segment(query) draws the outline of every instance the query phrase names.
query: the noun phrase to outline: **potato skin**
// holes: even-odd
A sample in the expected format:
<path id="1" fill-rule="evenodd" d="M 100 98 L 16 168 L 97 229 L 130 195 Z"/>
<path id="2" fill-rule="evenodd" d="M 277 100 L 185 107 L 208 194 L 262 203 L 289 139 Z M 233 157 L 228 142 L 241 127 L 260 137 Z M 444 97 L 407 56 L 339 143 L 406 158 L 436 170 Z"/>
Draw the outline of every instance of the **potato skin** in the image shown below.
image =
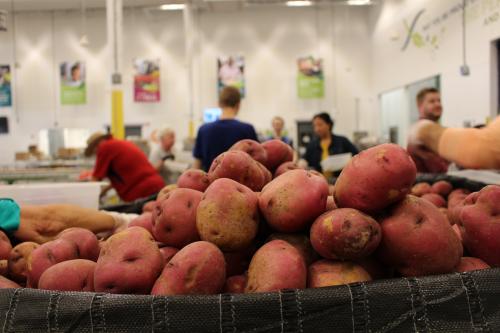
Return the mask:
<path id="1" fill-rule="evenodd" d="M 485 187 L 478 192 L 472 193 L 466 197 L 461 208 L 455 206 L 457 223 L 462 231 L 463 241 L 465 246 L 471 255 L 482 260 L 492 267 L 500 267 L 500 241 L 499 243 L 500 235 L 500 186 L 496 185 L 490 185 Z"/>
<path id="2" fill-rule="evenodd" d="M 157 204 L 153 215 L 153 236 L 157 241 L 169 246 L 181 248 L 188 244 L 200 240 L 196 226 L 196 215 L 197 209 L 202 197 L 202 192 L 186 188 L 177 188 L 166 194 L 162 202 Z"/>
<path id="3" fill-rule="evenodd" d="M 95 291 L 119 294 L 149 294 L 150 290 L 160 273 L 164 263 L 164 260 L 156 243 L 151 234 L 145 229 L 141 227 L 131 227 L 111 236 L 104 244 L 97 262 L 94 273 L 94 285 Z"/>
<path id="4" fill-rule="evenodd" d="M 189 244 L 178 252 L 165 267 L 153 287 L 151 293 L 153 295 L 176 295 L 199 294 L 213 294 L 221 292 L 226 279 L 225 263 L 223 253 L 214 245 L 208 242 L 202 241 Z"/>
<path id="5" fill-rule="evenodd" d="M 94 271 L 96 264 L 96 262 L 84 259 L 76 259 L 74 260 L 65 261 L 54 265 L 47 269 L 41 276 L 38 285 L 38 289 L 65 291 L 86 291 L 90 292 L 94 291 L 93 281 L 94 279 Z"/>
<path id="6" fill-rule="evenodd" d="M 335 185 L 335 201 L 340 208 L 354 208 L 368 214 L 377 213 L 391 205 L 400 201 L 409 193 L 415 181 L 417 172 L 415 164 L 406 150 L 395 144 L 383 144 L 378 146 L 368 149 L 353 157 L 347 165 L 342 171 Z"/>
<path id="7" fill-rule="evenodd" d="M 251 156 L 244 152 L 239 150 L 233 150 L 221 154 L 214 160 L 209 170 L 208 175 L 211 183 L 220 178 L 228 178 L 248 187 L 254 191 L 260 191 L 271 177 L 270 172 L 263 166 L 259 165 L 260 163 L 254 160 Z"/>
<path id="8" fill-rule="evenodd" d="M 12 249 L 12 245 L 9 239 L 6 234 L 2 231 L 0 231 L 0 259 L 8 259 L 11 251 Z"/>
<path id="9" fill-rule="evenodd" d="M 462 257 L 459 264 L 455 267 L 455 272 L 465 272 L 490 268 L 491 266 L 486 263 L 482 260 L 478 258 L 470 257 Z"/>
<path id="10" fill-rule="evenodd" d="M 308 269 L 308 287 L 313 288 L 342 285 L 351 283 L 371 281 L 371 278 L 367 271 L 361 266 L 351 262 L 345 262 L 325 260 L 321 260 L 312 264 Z"/>
<path id="11" fill-rule="evenodd" d="M 245 139 L 237 142 L 229 149 L 229 151 L 236 150 L 244 151 L 248 154 L 255 160 L 260 163 L 265 165 L 267 161 L 268 157 L 267 151 L 265 149 L 260 143 L 254 140 L 249 139 Z"/>
<path id="12" fill-rule="evenodd" d="M 79 250 L 76 244 L 66 239 L 55 239 L 57 240 L 50 241 L 41 245 L 33 251 L 28 259 L 27 268 L 27 286 L 29 287 L 36 288 L 40 277 L 45 270 L 54 265 L 60 262 L 74 259 L 78 259 Z"/>
<path id="13" fill-rule="evenodd" d="M 432 192 L 432 188 L 430 184 L 426 182 L 422 182 L 416 184 L 412 187 L 411 192 L 412 195 L 420 197 L 424 195 L 425 194 L 430 193 Z"/>
<path id="14" fill-rule="evenodd" d="M 5 277 L 0 275 L 0 289 L 5 289 L 18 288 L 22 287 L 20 285 L 13 281 L 12 281 Z"/>
<path id="15" fill-rule="evenodd" d="M 452 184 L 447 181 L 442 180 L 433 184 L 431 188 L 431 192 L 440 195 L 445 198 L 452 192 L 453 188 Z"/>
<path id="16" fill-rule="evenodd" d="M 272 181 L 264 187 L 259 197 L 259 204 L 260 210 L 268 223 L 274 230 L 281 232 L 296 232 L 304 229 L 310 225 L 319 215 L 325 212 L 326 208 L 328 193 L 328 183 L 322 176 L 318 176 L 308 171 L 296 169 L 288 171 Z M 307 191 L 303 190 L 307 187 Z"/>
<path id="17" fill-rule="evenodd" d="M 177 182 L 178 188 L 187 188 L 199 191 L 203 193 L 210 184 L 210 181 L 208 175 L 205 171 L 197 169 L 188 169 L 181 174 Z"/>
<path id="18" fill-rule="evenodd" d="M 379 245 L 382 234 L 379 224 L 371 217 L 357 210 L 348 208 L 341 208 L 325 213 L 318 217 L 311 227 L 310 234 L 311 242 L 313 247 L 323 258 L 330 259 L 355 260 L 367 257 L 373 253 Z"/>
<path id="19" fill-rule="evenodd" d="M 429 202 L 423 199 L 409 195 L 406 199 L 391 208 L 387 215 L 379 220 L 382 230 L 382 240 L 377 250 L 378 258 L 383 262 L 393 267 L 404 276 L 419 276 L 450 273 L 459 262 L 463 251 L 462 245 L 449 223 L 439 209 Z"/>
<path id="20" fill-rule="evenodd" d="M 244 293 L 245 287 L 247 281 L 247 277 L 246 276 L 242 274 L 243 275 L 236 275 L 228 277 L 226 281 L 223 290 L 224 294 L 225 293 L 239 294 Z"/>
<path id="21" fill-rule="evenodd" d="M 99 255 L 100 249 L 98 240 L 95 234 L 88 230 L 83 228 L 68 228 L 61 232 L 57 237 L 57 239 L 65 239 L 74 243 L 78 250 L 78 258 L 82 259 L 86 259 L 96 261 Z"/>
<path id="22" fill-rule="evenodd" d="M 440 195 L 435 193 L 430 193 L 426 194 L 423 194 L 421 198 L 430 202 L 439 208 L 443 208 L 447 206 L 446 200 Z"/>
<path id="23" fill-rule="evenodd" d="M 286 162 L 293 161 L 293 149 L 288 145 L 282 141 L 277 139 L 273 139 L 265 142 L 260 145 L 266 150 L 267 154 L 267 160 L 264 164 L 269 171 L 274 171 L 279 166 Z"/>
<path id="24" fill-rule="evenodd" d="M 288 243 L 282 240 L 274 240 L 265 244 L 256 252 L 251 261 L 248 272 L 248 278 L 245 290 L 246 293 L 266 292 L 276 291 L 287 288 L 295 288 L 302 289 L 306 287 L 307 271 L 304 259 L 297 249 Z"/>
<path id="25" fill-rule="evenodd" d="M 258 201 L 258 197 L 252 190 L 241 184 L 233 180 L 225 178 L 221 178 L 214 181 L 207 189 L 198 207 L 196 215 L 196 226 L 201 240 L 208 241 L 218 246 L 221 250 L 230 252 L 244 250 L 250 246 L 257 233 L 259 222 Z"/>
<path id="26" fill-rule="evenodd" d="M 288 171 L 297 169 L 301 169 L 297 163 L 290 161 L 283 163 L 277 167 L 274 173 L 274 178 L 276 178 Z"/>
<path id="27" fill-rule="evenodd" d="M 156 208 L 156 202 L 155 204 L 152 211 L 145 212 L 134 219 L 129 223 L 128 227 L 132 227 L 136 226 L 145 228 L 148 232 L 153 233 L 153 213 Z"/>

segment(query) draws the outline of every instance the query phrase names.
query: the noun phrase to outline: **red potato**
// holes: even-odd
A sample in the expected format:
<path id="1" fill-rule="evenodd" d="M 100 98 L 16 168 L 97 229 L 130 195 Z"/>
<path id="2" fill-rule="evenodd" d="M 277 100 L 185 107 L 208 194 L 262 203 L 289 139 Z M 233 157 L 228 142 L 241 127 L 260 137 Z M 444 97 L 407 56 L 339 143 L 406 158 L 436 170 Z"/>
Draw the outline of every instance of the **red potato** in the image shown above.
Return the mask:
<path id="1" fill-rule="evenodd" d="M 156 203 L 160 203 L 165 197 L 168 193 L 177 188 L 178 188 L 177 184 L 171 184 L 166 186 L 161 190 L 160 191 L 157 196 Z"/>
<path id="2" fill-rule="evenodd" d="M 57 239 L 43 244 L 31 252 L 31 254 L 27 262 L 27 286 L 29 287 L 36 288 L 40 277 L 46 269 L 58 263 L 69 260 L 78 259 L 79 252 L 76 243 L 66 239 Z"/>
<path id="3" fill-rule="evenodd" d="M 403 201 L 392 207 L 387 216 L 381 219 L 380 223 L 382 230 L 382 240 L 378 249 L 378 258 L 383 262 L 395 268 L 404 276 L 419 276 L 450 273 L 459 262 L 463 252 L 462 245 L 448 222 L 439 210 L 431 203 L 423 199 L 413 196 L 407 196 Z"/>
<path id="4" fill-rule="evenodd" d="M 258 202 L 258 197 L 254 192 L 245 186 L 227 178 L 222 178 L 214 181 L 206 191 L 198 207 L 196 217 L 196 226 L 201 239 L 212 243 L 218 246 L 222 251 L 239 251 L 248 248 L 251 244 L 257 233 L 259 223 Z"/>
<path id="5" fill-rule="evenodd" d="M 310 264 L 318 259 L 318 254 L 314 250 L 312 246 L 311 242 L 308 236 L 301 234 L 292 234 L 278 233 L 274 233 L 269 236 L 268 241 L 279 239 L 285 241 L 296 248 L 304 259 L 306 266 L 310 265 Z"/>
<path id="6" fill-rule="evenodd" d="M 500 266 L 500 230 L 500 186 L 496 185 L 489 185 L 477 192 L 471 194 L 465 199 L 463 207 L 458 211 L 458 223 L 463 229 L 462 235 L 465 246 L 472 256 L 481 259 L 491 266 L 496 267 Z"/>
<path id="7" fill-rule="evenodd" d="M 8 260 L 0 260 L 0 275 L 5 276 L 9 273 L 8 270 Z"/>
<path id="8" fill-rule="evenodd" d="M 210 185 L 210 181 L 208 175 L 205 171 L 197 169 L 188 169 L 181 174 L 177 182 L 178 188 L 187 188 L 198 191 L 204 192 L 209 185 Z"/>
<path id="9" fill-rule="evenodd" d="M 421 182 L 423 183 L 418 183 L 413 186 L 411 190 L 411 193 L 412 195 L 420 197 L 424 195 L 432 192 L 432 188 L 430 184 L 425 182 Z"/>
<path id="10" fill-rule="evenodd" d="M 448 209 L 450 210 L 452 209 L 461 203 L 470 193 L 471 192 L 465 189 L 456 189 L 451 192 L 448 196 Z"/>
<path id="11" fill-rule="evenodd" d="M 2 231 L 0 231 L 0 259 L 8 259 L 9 257 L 9 255 L 12 249 L 12 246 L 10 241 L 6 234 Z"/>
<path id="12" fill-rule="evenodd" d="M 180 250 L 170 261 L 165 267 L 155 284 L 151 292 L 152 295 L 176 295 L 199 294 L 213 294 L 221 292 L 225 282 L 226 277 L 224 257 L 222 252 L 214 245 L 208 242 L 200 241 L 188 245 Z"/>
<path id="13" fill-rule="evenodd" d="M 263 245 L 255 254 L 252 259 L 249 267 L 247 284 L 245 288 L 245 293 L 268 292 L 289 288 L 294 289 L 296 288 L 301 289 L 306 288 L 307 269 L 303 258 L 297 249 L 287 242 L 280 240 L 273 240 Z"/>
<path id="14" fill-rule="evenodd" d="M 266 172 L 264 172 L 265 167 L 259 166 L 259 162 L 255 161 L 252 157 L 243 151 L 234 150 L 232 151 L 228 151 L 218 156 L 213 162 L 208 173 L 209 178 L 211 183 L 218 179 L 224 178 L 228 178 L 248 187 L 254 191 L 260 191 L 264 186 L 269 176 Z"/>
<path id="15" fill-rule="evenodd" d="M 313 247 L 323 258 L 330 259 L 355 260 L 367 257 L 373 253 L 378 246 L 381 240 L 381 230 L 379 224 L 371 217 L 354 209 L 346 208 L 340 208 L 323 214 L 316 219 L 310 230 L 311 243 Z"/>
<path id="16" fill-rule="evenodd" d="M 157 204 L 153 216 L 153 236 L 157 241 L 170 246 L 181 248 L 188 244 L 200 240 L 196 226 L 196 215 L 197 209 L 203 195 L 203 193 L 198 191 L 186 188 L 177 188 L 166 194 L 163 200 Z"/>
<path id="17" fill-rule="evenodd" d="M 279 166 L 286 162 L 293 161 L 293 150 L 290 146 L 278 139 L 274 139 L 265 142 L 260 145 L 266 150 L 267 154 L 267 159 L 265 165 L 270 171 L 274 171 Z"/>
<path id="18" fill-rule="evenodd" d="M 228 277 L 226 281 L 222 292 L 226 293 L 239 294 L 244 293 L 247 280 L 247 277 L 244 275 L 234 275 L 236 276 L 232 276 Z"/>
<path id="19" fill-rule="evenodd" d="M 153 232 L 153 214 L 154 210 L 152 211 L 145 212 L 136 218 L 131 221 L 128 226 L 129 228 L 137 226 L 145 229 L 152 234 Z M 154 206 L 156 209 L 156 202 Z"/>
<path id="20" fill-rule="evenodd" d="M 490 266 L 479 258 L 469 257 L 462 257 L 460 261 L 460 262 L 455 269 L 456 272 L 466 272 L 470 271 L 486 269 L 490 268 Z"/>
<path id="21" fill-rule="evenodd" d="M 91 292 L 94 291 L 93 281 L 94 277 L 94 271 L 96 264 L 94 261 L 83 259 L 76 259 L 59 263 L 52 266 L 46 270 L 44 272 L 41 276 L 38 285 L 39 289 L 63 291 L 87 291 Z"/>
<path id="22" fill-rule="evenodd" d="M 430 202 L 439 208 L 443 208 L 447 206 L 446 200 L 440 195 L 438 194 L 433 193 L 429 193 L 421 196 L 421 198 Z"/>
<path id="23" fill-rule="evenodd" d="M 446 198 L 452 191 L 453 189 L 453 185 L 447 181 L 442 180 L 433 184 L 431 189 L 432 193 L 434 193 L 442 196 Z"/>
<path id="24" fill-rule="evenodd" d="M 261 163 L 257 163 L 257 165 L 259 168 L 264 179 L 264 185 L 265 185 L 270 182 L 273 178 L 273 176 L 271 172 L 263 165 Z"/>
<path id="25" fill-rule="evenodd" d="M 27 267 L 28 259 L 31 254 L 34 250 L 40 246 L 39 244 L 32 242 L 24 242 L 15 246 L 12 250 L 9 255 L 8 264 L 8 268 L 10 276 L 13 280 L 19 283 L 25 283 L 27 278 Z"/>
<path id="26" fill-rule="evenodd" d="M 276 178 L 264 187 L 259 198 L 259 206 L 261 211 L 269 225 L 274 229 L 280 232 L 294 232 L 302 230 L 311 224 L 317 216 L 325 212 L 326 208 L 328 193 L 328 183 L 324 178 L 313 174 L 305 170 L 291 170 Z"/>
<path id="27" fill-rule="evenodd" d="M 124 230 L 110 237 L 104 244 L 94 272 L 94 285 L 95 291 L 119 294 L 148 294 L 160 273 L 163 266 L 164 260 L 156 243 L 152 236 L 146 229 L 139 227 L 133 227 Z"/>
<path id="28" fill-rule="evenodd" d="M 143 205 L 142 212 L 144 213 L 148 212 L 152 212 L 154 209 L 156 202 L 157 201 L 149 201 Z"/>
<path id="29" fill-rule="evenodd" d="M 164 260 L 164 267 L 179 250 L 177 248 L 166 246 L 167 247 L 162 247 L 159 249 L 162 255 Z"/>
<path id="30" fill-rule="evenodd" d="M 308 270 L 308 288 L 314 288 L 332 286 L 347 284 L 358 282 L 363 282 L 370 281 L 371 279 L 370 275 L 359 265 L 349 262 L 341 262 L 326 260 L 320 260 L 311 265 Z"/>
<path id="31" fill-rule="evenodd" d="M 279 165 L 279 166 L 274 173 L 274 178 L 276 178 L 288 171 L 298 169 L 303 169 L 295 162 L 289 161 Z"/>
<path id="32" fill-rule="evenodd" d="M 268 156 L 267 152 L 262 145 L 258 142 L 254 140 L 249 139 L 245 139 L 237 142 L 229 149 L 229 151 L 236 150 L 244 151 L 248 154 L 255 160 L 262 164 L 266 164 Z"/>
<path id="33" fill-rule="evenodd" d="M 3 276 L 0 276 L 0 289 L 10 289 L 21 288 L 21 286 L 14 282 Z"/>
<path id="34" fill-rule="evenodd" d="M 81 228 L 68 228 L 61 232 L 55 239 L 64 239 L 75 243 L 78 251 L 78 259 L 86 259 L 96 261 L 99 255 L 100 249 L 99 243 L 96 235 L 87 229 Z"/>
<path id="35" fill-rule="evenodd" d="M 407 152 L 399 146 L 394 144 L 384 144 L 368 149 L 353 157 L 341 173 L 335 184 L 335 201 L 340 208 L 355 208 L 368 214 L 376 213 L 401 200 L 409 193 L 416 178 L 416 168 L 415 164 Z"/>

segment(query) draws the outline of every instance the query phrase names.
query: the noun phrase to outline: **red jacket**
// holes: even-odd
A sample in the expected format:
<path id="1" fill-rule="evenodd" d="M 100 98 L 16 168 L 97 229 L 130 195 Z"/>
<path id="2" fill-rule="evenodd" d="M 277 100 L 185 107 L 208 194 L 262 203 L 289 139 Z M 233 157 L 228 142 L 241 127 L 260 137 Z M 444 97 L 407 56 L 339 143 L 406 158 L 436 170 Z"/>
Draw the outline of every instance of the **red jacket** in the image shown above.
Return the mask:
<path id="1" fill-rule="evenodd" d="M 157 193 L 165 186 L 164 180 L 149 162 L 145 154 L 133 143 L 125 140 L 108 139 L 100 143 L 97 150 L 97 156 L 93 176 L 98 179 L 109 178 L 113 187 L 117 192 L 122 200 L 127 201 L 131 201 Z"/>

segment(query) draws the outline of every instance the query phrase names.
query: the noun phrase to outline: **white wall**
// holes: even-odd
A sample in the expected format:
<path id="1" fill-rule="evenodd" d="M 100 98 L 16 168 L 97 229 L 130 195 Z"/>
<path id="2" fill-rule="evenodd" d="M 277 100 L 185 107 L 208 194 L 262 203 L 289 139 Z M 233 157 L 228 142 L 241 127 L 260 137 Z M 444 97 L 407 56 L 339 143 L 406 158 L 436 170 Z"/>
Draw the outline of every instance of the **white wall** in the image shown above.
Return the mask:
<path id="1" fill-rule="evenodd" d="M 340 6 L 316 8 L 267 7 L 251 8 L 228 12 L 201 12 L 196 14 L 196 22 L 199 29 L 193 66 L 195 81 L 193 96 L 196 126 L 200 124 L 203 108 L 217 105 L 216 74 L 216 58 L 221 55 L 237 54 L 245 56 L 247 95 L 243 103 L 240 118 L 254 124 L 258 130 L 268 129 L 273 115 L 281 115 L 286 119 L 288 130 L 295 134 L 295 120 L 311 118 L 318 111 L 330 111 L 337 121 L 336 131 L 349 136 L 355 128 L 368 129 L 372 124 L 368 117 L 357 117 L 357 110 L 365 113 L 374 106 L 369 92 L 371 86 L 369 16 L 369 9 Z M 12 162 L 15 151 L 26 150 L 27 144 L 36 143 L 37 130 L 53 126 L 101 129 L 109 122 L 109 58 L 106 45 L 105 11 L 92 11 L 88 13 L 87 23 L 90 45 L 85 48 L 78 44 L 81 32 L 79 12 L 65 12 L 16 13 L 16 49 L 18 66 L 14 91 L 17 95 L 15 109 L 19 115 L 18 123 L 11 109 L 1 109 L 0 114 L 10 114 L 11 134 L 0 138 L 0 164 Z M 139 8 L 124 12 L 124 55 L 125 123 L 144 124 L 146 133 L 164 124 L 175 127 L 180 139 L 188 135 L 189 99 L 182 12 L 148 13 Z M 132 61 L 134 57 L 161 58 L 161 102 L 156 104 L 134 103 L 132 89 Z M 87 68 L 87 104 L 80 106 L 60 106 L 58 92 L 58 64 L 63 61 L 85 61 Z M 305 101 L 297 99 L 296 84 L 296 58 L 310 54 L 324 58 L 325 80 L 325 99 Z M 0 63 L 12 63 L 12 39 L 10 33 L 0 33 Z"/>
<path id="2" fill-rule="evenodd" d="M 462 64 L 462 14 L 460 10 L 451 13 L 452 8 L 461 4 L 462 0 L 385 0 L 378 6 L 372 8 L 371 17 L 373 29 L 372 41 L 373 53 L 373 97 L 383 92 L 407 85 L 413 82 L 436 75 L 440 75 L 443 107 L 444 107 L 443 124 L 449 126 L 463 126 L 463 122 L 467 120 L 477 123 L 484 123 L 487 117 L 495 114 L 497 105 L 494 81 L 496 70 L 495 59 L 492 55 L 491 44 L 493 40 L 500 38 L 500 0 L 484 0 L 468 1 L 466 34 L 467 40 L 467 57 L 471 72 L 471 76 L 461 76 L 459 69 Z M 418 21 L 415 31 L 421 34 L 424 38 L 428 35 L 431 41 L 434 34 L 437 39 L 436 48 L 428 42 L 421 48 L 412 43 L 404 52 L 401 49 L 407 34 L 404 21 L 410 24 L 417 13 L 422 9 L 426 10 Z"/>

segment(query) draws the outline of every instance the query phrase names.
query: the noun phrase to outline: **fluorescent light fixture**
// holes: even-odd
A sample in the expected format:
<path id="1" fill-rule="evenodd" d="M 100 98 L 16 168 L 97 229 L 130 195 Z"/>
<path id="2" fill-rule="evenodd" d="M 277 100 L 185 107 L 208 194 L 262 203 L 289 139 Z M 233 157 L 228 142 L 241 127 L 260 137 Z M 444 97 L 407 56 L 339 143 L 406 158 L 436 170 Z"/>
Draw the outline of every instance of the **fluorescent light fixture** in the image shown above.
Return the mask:
<path id="1" fill-rule="evenodd" d="M 312 5 L 312 1 L 308 0 L 293 0 L 285 2 L 287 3 L 285 4 L 290 7 L 301 7 L 310 6 Z"/>
<path id="2" fill-rule="evenodd" d="M 369 5 L 371 4 L 371 0 L 347 0 L 347 4 L 350 5 L 356 6 Z"/>
<path id="3" fill-rule="evenodd" d="M 176 10 L 183 10 L 185 8 L 185 4 L 181 4 L 177 3 L 178 4 L 173 3 L 175 4 L 164 4 L 160 6 L 160 9 L 163 10 L 167 10 L 171 11 Z"/>

